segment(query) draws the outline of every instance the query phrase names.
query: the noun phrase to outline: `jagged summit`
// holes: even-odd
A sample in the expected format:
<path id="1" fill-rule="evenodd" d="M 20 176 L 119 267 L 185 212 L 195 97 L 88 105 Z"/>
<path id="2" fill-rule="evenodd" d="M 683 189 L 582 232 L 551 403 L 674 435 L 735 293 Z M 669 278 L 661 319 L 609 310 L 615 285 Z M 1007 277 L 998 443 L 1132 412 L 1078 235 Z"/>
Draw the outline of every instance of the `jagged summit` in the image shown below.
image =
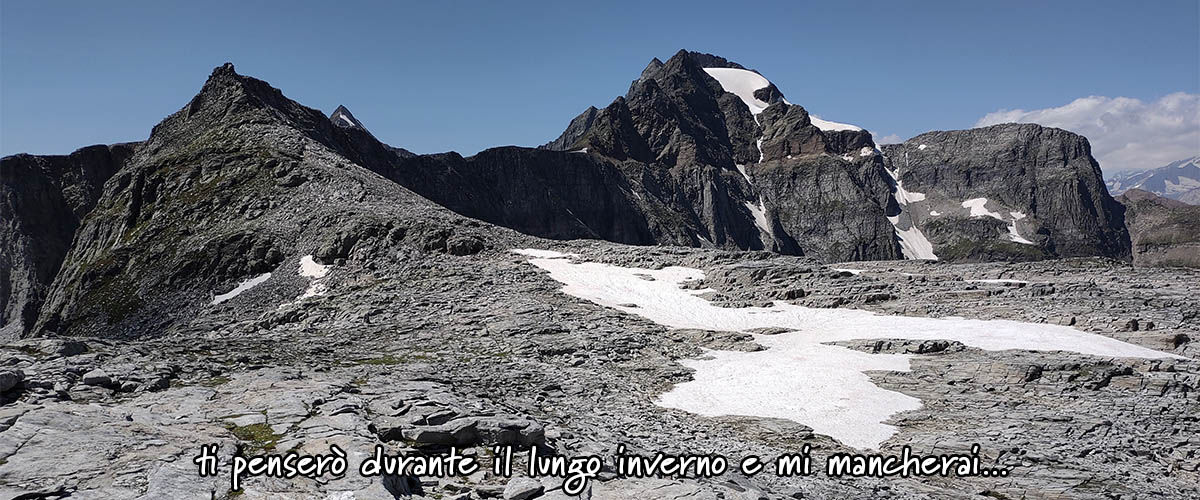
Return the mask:
<path id="1" fill-rule="evenodd" d="M 333 122 L 335 126 L 346 128 L 355 128 L 365 130 L 365 128 L 344 105 L 339 105 L 329 118 Z"/>

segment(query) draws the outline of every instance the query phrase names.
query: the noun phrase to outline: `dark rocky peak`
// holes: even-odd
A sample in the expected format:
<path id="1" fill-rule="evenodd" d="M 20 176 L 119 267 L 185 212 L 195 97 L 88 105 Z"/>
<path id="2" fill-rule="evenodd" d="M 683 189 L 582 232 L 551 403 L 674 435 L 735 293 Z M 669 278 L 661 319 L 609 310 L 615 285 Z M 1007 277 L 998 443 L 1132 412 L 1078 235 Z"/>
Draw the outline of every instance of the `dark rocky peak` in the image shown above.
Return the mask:
<path id="1" fill-rule="evenodd" d="M 663 62 L 656 57 L 644 68 L 637 81 L 643 81 L 652 77 L 663 67 Z"/>
<path id="2" fill-rule="evenodd" d="M 214 69 L 199 93 L 182 109 L 154 127 L 147 145 L 147 152 L 154 153 L 172 143 L 202 134 L 214 128 L 233 128 L 245 125 L 264 125 L 269 124 L 288 125 L 328 143 L 332 130 L 329 121 L 320 111 L 306 107 L 289 99 L 278 89 L 261 80 L 238 74 L 230 62 Z"/>
<path id="3" fill-rule="evenodd" d="M 367 130 L 353 115 L 349 110 L 340 104 L 330 116 L 330 121 L 336 126 L 343 128 L 354 128 L 363 130 Z"/>
<path id="4" fill-rule="evenodd" d="M 635 122 L 627 101 L 624 97 L 619 97 L 603 110 L 592 113 L 593 119 L 587 121 L 586 137 L 581 137 L 569 146 L 554 149 L 571 150 L 581 150 L 586 148 L 589 152 L 598 154 L 619 160 L 631 159 L 648 163 L 654 161 L 655 155 L 641 134 Z M 582 118 L 590 113 L 585 113 Z M 565 137 L 560 137 L 560 142 Z"/>
<path id="5" fill-rule="evenodd" d="M 585 111 L 573 119 L 561 135 L 556 139 L 539 147 L 540 149 L 561 150 L 568 150 L 578 142 L 592 126 L 596 118 L 600 114 L 600 110 L 590 105 Z"/>
<path id="6" fill-rule="evenodd" d="M 761 141 L 758 145 L 761 155 L 761 161 L 782 160 L 802 155 L 825 154 L 828 150 L 825 138 L 820 129 L 812 125 L 810 117 L 806 110 L 800 106 L 777 103 L 766 108 L 759 116 L 759 121 L 762 125 Z"/>
<path id="7" fill-rule="evenodd" d="M 717 67 L 722 68 L 745 69 L 745 67 L 737 63 L 729 61 L 722 57 L 711 54 L 689 51 L 681 49 L 673 58 L 677 58 L 686 59 L 700 67 Z"/>

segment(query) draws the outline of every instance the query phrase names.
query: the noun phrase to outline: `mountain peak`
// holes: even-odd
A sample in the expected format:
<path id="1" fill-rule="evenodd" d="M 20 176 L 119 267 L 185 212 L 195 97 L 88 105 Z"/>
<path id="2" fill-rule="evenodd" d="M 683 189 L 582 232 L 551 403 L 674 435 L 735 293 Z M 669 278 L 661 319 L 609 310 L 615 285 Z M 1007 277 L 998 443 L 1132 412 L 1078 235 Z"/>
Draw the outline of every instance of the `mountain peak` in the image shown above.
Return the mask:
<path id="1" fill-rule="evenodd" d="M 367 130 L 365 128 L 344 105 L 339 105 L 329 118 L 336 126 L 344 128 L 355 128 L 363 130 Z"/>

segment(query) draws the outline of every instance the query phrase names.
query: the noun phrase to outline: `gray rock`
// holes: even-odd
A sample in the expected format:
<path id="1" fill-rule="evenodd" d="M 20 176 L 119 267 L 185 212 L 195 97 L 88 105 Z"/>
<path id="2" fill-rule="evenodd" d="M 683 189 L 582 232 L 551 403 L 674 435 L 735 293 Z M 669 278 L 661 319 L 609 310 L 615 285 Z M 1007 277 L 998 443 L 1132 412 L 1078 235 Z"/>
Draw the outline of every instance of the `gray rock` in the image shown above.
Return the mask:
<path id="1" fill-rule="evenodd" d="M 81 379 L 81 382 L 86 385 L 106 387 L 112 385 L 113 381 L 111 377 L 102 369 L 94 369 L 84 374 Z"/>
<path id="2" fill-rule="evenodd" d="M 506 485 L 503 492 L 503 498 L 506 500 L 525 500 L 535 498 L 539 496 L 543 493 L 544 489 L 543 485 L 538 481 L 534 479 L 526 477 L 513 477 Z"/>
<path id="3" fill-rule="evenodd" d="M 21 384 L 24 379 L 24 374 L 21 370 L 7 369 L 0 369 L 0 393 L 6 392 Z"/>

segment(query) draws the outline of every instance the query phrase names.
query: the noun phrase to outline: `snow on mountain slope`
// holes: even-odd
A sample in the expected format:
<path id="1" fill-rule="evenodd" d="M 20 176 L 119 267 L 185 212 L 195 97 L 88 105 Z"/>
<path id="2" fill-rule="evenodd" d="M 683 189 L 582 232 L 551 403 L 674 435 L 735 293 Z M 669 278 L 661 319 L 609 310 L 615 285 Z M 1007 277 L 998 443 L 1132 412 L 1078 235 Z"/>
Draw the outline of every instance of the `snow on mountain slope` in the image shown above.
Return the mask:
<path id="1" fill-rule="evenodd" d="M 716 79 L 723 89 L 738 96 L 750 110 L 752 114 L 757 115 L 767 108 L 771 104 L 760 100 L 754 96 L 755 91 L 770 86 L 771 82 L 761 75 L 749 70 L 733 68 L 703 68 L 708 75 Z M 863 131 L 862 127 L 825 120 L 810 114 L 810 119 L 812 124 L 823 131 Z M 792 105 L 785 98 L 783 102 Z"/>
<path id="2" fill-rule="evenodd" d="M 738 96 L 747 106 L 753 115 L 757 115 L 771 105 L 754 97 L 754 91 L 770 86 L 771 82 L 761 75 L 752 71 L 733 68 L 703 68 L 705 72 L 718 81 L 723 89 Z"/>

